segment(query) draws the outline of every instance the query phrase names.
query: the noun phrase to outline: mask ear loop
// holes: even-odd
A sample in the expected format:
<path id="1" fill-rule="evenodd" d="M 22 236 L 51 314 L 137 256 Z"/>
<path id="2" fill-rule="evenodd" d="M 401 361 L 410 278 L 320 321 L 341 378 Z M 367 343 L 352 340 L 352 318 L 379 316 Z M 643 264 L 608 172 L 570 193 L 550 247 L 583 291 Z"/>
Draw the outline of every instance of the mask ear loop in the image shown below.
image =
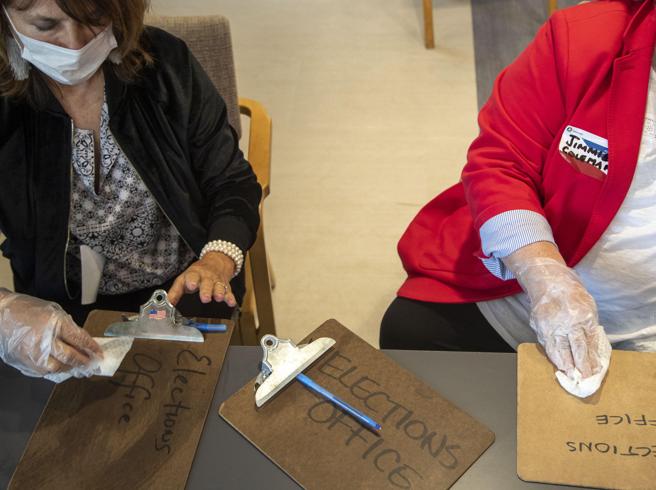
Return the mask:
<path id="1" fill-rule="evenodd" d="M 3 11 L 8 22 L 11 34 L 6 36 L 5 43 L 9 63 L 15 79 L 21 81 L 28 79 L 31 66 L 27 61 L 22 58 L 22 54 L 23 46 L 17 34 L 17 31 L 9 14 L 5 6 L 3 4 Z"/>
<path id="2" fill-rule="evenodd" d="M 29 79 L 29 73 L 31 69 L 31 65 L 21 57 L 21 49 L 17 41 L 12 36 L 6 36 L 5 43 L 9 64 L 15 79 L 21 81 Z"/>
<path id="3" fill-rule="evenodd" d="M 18 30 L 16 28 L 6 7 L 6 6 L 3 5 L 3 9 L 4 13 L 9 25 L 12 36 L 16 42 L 22 53 L 22 51 L 24 47 L 22 43 L 18 34 Z"/>

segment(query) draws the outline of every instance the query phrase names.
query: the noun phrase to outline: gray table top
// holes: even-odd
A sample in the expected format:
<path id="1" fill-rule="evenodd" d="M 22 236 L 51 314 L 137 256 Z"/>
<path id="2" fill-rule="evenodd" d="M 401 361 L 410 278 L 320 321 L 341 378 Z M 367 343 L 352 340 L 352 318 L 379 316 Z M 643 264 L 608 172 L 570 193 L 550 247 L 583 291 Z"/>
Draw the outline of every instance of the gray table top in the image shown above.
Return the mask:
<path id="1" fill-rule="evenodd" d="M 407 351 L 385 351 L 400 364 L 413 372 L 458 406 L 488 426 L 496 435 L 495 442 L 452 488 L 456 489 L 489 489 L 544 488 L 548 486 L 523 482 L 516 475 L 516 355 L 510 354 Z M 225 361 L 187 485 L 187 489 L 226 488 L 249 488 L 292 489 L 299 488 L 290 478 L 218 416 L 218 406 L 256 374 L 261 355 L 260 347 L 230 347 Z M 25 377 L 0 363 L 0 489 L 6 486 L 52 389 L 51 382 Z M 549 488 L 566 488 L 570 487 L 549 486 Z"/>

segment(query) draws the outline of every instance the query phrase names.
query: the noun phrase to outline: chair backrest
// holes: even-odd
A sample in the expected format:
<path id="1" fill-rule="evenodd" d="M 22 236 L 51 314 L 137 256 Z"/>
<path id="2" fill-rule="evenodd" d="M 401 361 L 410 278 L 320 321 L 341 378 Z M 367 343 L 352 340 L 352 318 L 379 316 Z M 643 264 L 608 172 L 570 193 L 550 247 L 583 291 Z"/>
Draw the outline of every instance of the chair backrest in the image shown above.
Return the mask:
<path id="1" fill-rule="evenodd" d="M 157 16 L 151 15 L 146 18 L 146 24 L 158 27 L 184 40 L 200 63 L 225 101 L 227 106 L 229 123 L 241 137 L 241 129 L 235 70 L 229 21 L 224 17 L 219 15 L 205 16 Z"/>

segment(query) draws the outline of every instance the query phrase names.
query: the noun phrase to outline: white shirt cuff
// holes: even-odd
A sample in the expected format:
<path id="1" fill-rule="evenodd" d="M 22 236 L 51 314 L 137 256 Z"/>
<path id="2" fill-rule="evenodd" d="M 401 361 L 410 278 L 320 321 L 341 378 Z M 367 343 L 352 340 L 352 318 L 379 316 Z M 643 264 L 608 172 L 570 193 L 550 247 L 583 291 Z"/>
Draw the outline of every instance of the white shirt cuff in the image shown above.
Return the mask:
<path id="1" fill-rule="evenodd" d="M 511 210 L 497 215 L 486 221 L 479 230 L 483 253 L 488 257 L 481 259 L 490 273 L 503 280 L 514 279 L 512 272 L 506 268 L 501 259 L 511 254 L 524 246 L 541 241 L 547 241 L 555 244 L 551 228 L 547 220 L 541 214 L 527 210 Z"/>

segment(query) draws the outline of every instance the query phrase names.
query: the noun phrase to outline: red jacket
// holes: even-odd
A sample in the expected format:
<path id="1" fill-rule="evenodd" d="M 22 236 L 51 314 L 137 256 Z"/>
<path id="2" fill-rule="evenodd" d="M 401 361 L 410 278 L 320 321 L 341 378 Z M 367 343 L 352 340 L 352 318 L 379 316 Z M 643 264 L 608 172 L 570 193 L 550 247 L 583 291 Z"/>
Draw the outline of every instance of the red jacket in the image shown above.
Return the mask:
<path id="1" fill-rule="evenodd" d="M 600 0 L 558 12 L 541 28 L 533 42 L 497 79 L 491 97 L 479 115 L 480 134 L 470 147 L 461 182 L 445 191 L 426 205 L 413 220 L 399 242 L 398 250 L 408 277 L 397 294 L 404 297 L 431 302 L 472 302 L 502 297 L 521 291 L 516 281 L 503 281 L 492 275 L 482 263 L 479 229 L 488 219 L 508 210 L 523 209 L 543 214 L 551 225 L 556 242 L 569 267 L 577 264 L 598 240 L 614 217 L 625 197 L 635 171 L 643 125 L 650 70 L 656 37 L 656 14 L 652 1 Z M 608 140 L 608 168 L 606 176 L 579 162 L 570 163 L 562 156 L 559 147 L 563 133 L 570 125 Z"/>

